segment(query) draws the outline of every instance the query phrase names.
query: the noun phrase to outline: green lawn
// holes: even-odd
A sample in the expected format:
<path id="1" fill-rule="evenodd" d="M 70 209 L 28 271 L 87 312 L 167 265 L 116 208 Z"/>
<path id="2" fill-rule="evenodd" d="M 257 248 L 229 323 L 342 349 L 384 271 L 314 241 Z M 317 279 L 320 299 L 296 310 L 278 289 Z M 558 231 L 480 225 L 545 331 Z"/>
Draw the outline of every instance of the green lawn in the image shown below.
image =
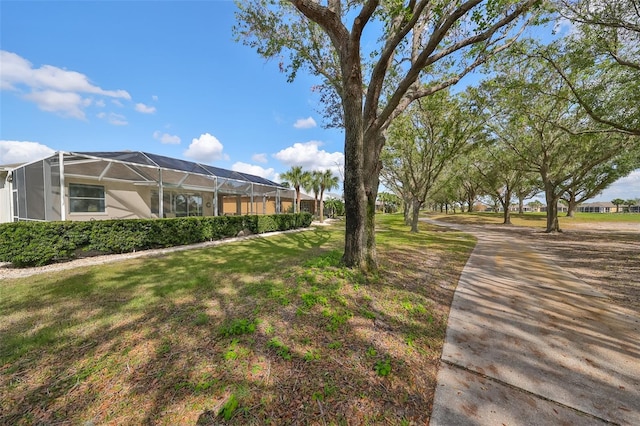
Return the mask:
<path id="1" fill-rule="evenodd" d="M 449 307 L 456 282 L 475 241 L 467 235 L 421 223 L 421 234 L 410 234 L 398 215 L 383 215 L 378 220 L 378 246 L 381 268 L 378 274 L 366 276 L 339 266 L 343 237 L 343 224 L 294 233 L 161 256 L 6 280 L 0 284 L 0 384 L 2 405 L 0 424 L 110 423 L 117 424 L 187 424 L 220 422 L 234 424 L 308 424 L 425 423 L 428 419 Z"/>
<path id="2" fill-rule="evenodd" d="M 565 213 L 559 213 L 560 229 L 571 229 L 575 224 L 598 223 L 631 223 L 640 225 L 640 214 L 628 213 L 575 213 L 575 217 L 567 217 Z M 494 223 L 498 224 L 503 222 L 503 213 L 485 212 L 474 212 L 470 213 L 463 213 L 451 214 L 429 213 L 429 216 L 441 220 L 449 220 L 469 223 L 488 224 Z M 515 213 L 511 213 L 511 221 L 513 225 L 546 228 L 546 213 L 532 213 L 519 214 Z"/>

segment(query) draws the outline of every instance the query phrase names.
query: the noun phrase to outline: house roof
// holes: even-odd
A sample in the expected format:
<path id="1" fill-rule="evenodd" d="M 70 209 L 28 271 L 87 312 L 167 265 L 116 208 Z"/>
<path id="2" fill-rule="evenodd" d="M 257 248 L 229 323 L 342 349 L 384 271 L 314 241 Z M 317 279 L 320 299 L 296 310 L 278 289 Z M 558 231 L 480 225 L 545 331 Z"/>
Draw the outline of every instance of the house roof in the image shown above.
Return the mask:
<path id="1" fill-rule="evenodd" d="M 140 151 L 114 151 L 110 152 L 74 152 L 69 154 L 81 156 L 90 157 L 127 163 L 167 169 L 177 170 L 185 172 L 232 179 L 265 185 L 281 187 L 281 185 L 264 178 L 250 174 L 233 171 L 212 166 L 155 154 L 148 153 Z"/>

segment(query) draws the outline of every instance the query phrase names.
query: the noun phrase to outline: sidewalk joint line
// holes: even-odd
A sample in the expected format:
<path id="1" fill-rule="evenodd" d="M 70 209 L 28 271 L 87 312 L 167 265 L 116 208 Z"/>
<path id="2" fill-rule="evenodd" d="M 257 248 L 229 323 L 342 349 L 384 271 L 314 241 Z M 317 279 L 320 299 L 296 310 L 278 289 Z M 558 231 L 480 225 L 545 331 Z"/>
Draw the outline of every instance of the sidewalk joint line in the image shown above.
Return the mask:
<path id="1" fill-rule="evenodd" d="M 483 378 L 490 381 L 524 393 L 536 398 L 550 402 L 561 407 L 566 408 L 580 414 L 603 422 L 610 425 L 620 426 L 620 424 L 577 409 L 539 394 L 526 390 L 494 377 L 492 377 L 469 368 L 451 361 L 446 360 L 441 358 L 440 361 L 441 362 L 455 368 Z"/>

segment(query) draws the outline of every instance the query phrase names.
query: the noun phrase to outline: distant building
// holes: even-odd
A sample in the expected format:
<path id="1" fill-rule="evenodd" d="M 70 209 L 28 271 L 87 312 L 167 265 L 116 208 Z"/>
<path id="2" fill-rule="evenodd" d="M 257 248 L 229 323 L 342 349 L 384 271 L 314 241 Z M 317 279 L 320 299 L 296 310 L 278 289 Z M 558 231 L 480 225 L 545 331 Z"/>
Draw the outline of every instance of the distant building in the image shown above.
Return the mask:
<path id="1" fill-rule="evenodd" d="M 592 203 L 584 203 L 580 204 L 577 208 L 577 212 L 588 213 L 614 213 L 618 211 L 616 206 L 612 203 L 608 202 L 594 202 Z M 622 206 L 619 207 L 622 209 Z"/>

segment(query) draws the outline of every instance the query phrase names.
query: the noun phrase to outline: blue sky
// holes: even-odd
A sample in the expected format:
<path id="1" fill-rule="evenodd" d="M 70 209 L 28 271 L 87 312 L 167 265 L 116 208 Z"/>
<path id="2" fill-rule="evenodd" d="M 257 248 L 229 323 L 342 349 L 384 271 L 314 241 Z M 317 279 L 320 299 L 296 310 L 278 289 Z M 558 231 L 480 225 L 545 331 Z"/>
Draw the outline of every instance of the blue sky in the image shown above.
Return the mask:
<path id="1" fill-rule="evenodd" d="M 234 41 L 232 33 L 235 5 L 230 1 L 104 1 L 68 2 L 1 1 L 0 6 L 1 89 L 0 94 L 0 164 L 32 160 L 43 157 L 51 151 L 99 151 L 138 150 L 196 161 L 278 180 L 278 175 L 294 165 L 301 165 L 308 169 L 333 169 L 336 173 L 343 162 L 343 135 L 341 131 L 322 129 L 322 117 L 317 113 L 319 97 L 310 90 L 317 80 L 300 72 L 295 83 L 287 83 L 276 61 L 266 61 L 250 48 Z M 640 197 L 640 175 L 638 171 L 605 192 L 598 200 Z"/>
<path id="2" fill-rule="evenodd" d="M 36 142 L 53 150 L 87 151 L 141 150 L 250 172 L 273 179 L 293 165 L 301 164 L 307 168 L 338 168 L 343 162 L 343 136 L 341 131 L 323 129 L 317 109 L 318 97 L 310 90 L 316 80 L 301 74 L 294 84 L 287 83 L 276 61 L 266 61 L 249 48 L 233 41 L 234 5 L 231 1 L 156 2 L 8 2 L 1 2 L 2 82 L 0 124 L 0 140 Z M 13 146 L 13 151 L 0 150 L 0 164 L 16 160 L 15 155 L 39 155 L 44 149 L 34 145 Z"/>

